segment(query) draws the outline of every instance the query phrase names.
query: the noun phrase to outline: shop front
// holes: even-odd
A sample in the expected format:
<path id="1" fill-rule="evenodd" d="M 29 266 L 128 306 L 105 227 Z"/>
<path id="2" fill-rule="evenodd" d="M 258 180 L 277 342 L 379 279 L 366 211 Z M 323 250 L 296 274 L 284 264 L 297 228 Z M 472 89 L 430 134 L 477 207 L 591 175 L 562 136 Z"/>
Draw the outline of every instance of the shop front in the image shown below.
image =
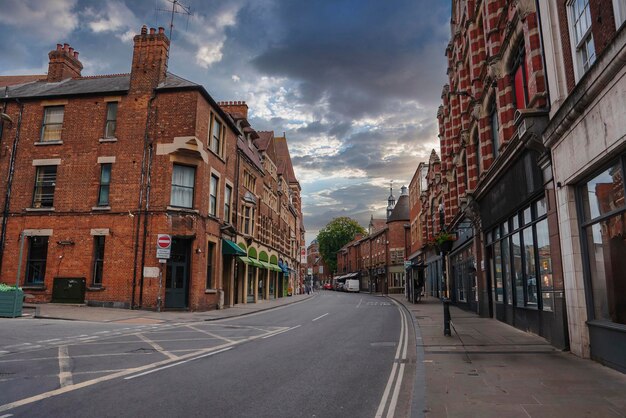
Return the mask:
<path id="1" fill-rule="evenodd" d="M 542 173 L 538 164 L 538 152 L 525 149 L 520 156 L 479 201 L 482 225 L 485 236 L 486 256 L 489 287 L 492 291 L 491 302 L 497 319 L 523 330 L 532 332 L 545 338 L 558 348 L 568 347 L 567 327 L 562 275 L 553 265 L 560 263 L 560 251 L 551 246 L 551 236 L 558 236 L 554 208 L 549 215 Z"/>

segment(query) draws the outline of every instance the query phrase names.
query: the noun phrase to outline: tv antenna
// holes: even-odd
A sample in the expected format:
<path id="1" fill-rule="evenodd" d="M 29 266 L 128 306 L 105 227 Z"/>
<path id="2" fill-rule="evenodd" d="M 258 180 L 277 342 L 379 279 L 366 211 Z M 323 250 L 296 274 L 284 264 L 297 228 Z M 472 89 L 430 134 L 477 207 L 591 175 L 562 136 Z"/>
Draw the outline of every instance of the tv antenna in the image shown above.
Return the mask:
<path id="1" fill-rule="evenodd" d="M 189 16 L 191 16 L 191 7 L 184 4 L 177 0 L 165 0 L 172 4 L 171 10 L 169 9 L 162 9 L 157 7 L 154 12 L 168 12 L 171 15 L 169 29 L 169 36 L 170 42 L 172 39 L 172 34 L 174 26 L 174 18 L 175 14 L 187 15 L 187 28 L 189 21 Z M 155 17 L 157 17 L 156 13 L 155 13 Z"/>

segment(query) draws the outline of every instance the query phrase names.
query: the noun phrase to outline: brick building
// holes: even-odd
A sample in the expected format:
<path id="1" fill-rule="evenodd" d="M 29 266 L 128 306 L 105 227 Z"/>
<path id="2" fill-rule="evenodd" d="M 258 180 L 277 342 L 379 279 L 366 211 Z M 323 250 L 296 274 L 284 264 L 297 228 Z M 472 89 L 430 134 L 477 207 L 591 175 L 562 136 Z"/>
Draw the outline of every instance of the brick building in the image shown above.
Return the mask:
<path id="1" fill-rule="evenodd" d="M 428 188 L 426 179 L 428 174 L 429 164 L 421 162 L 418 166 L 410 182 L 408 194 L 409 198 L 409 213 L 410 223 L 409 254 L 406 259 L 411 263 L 407 270 L 406 287 L 408 299 L 413 303 L 416 299 L 416 293 L 422 291 L 421 287 L 425 286 L 425 265 L 424 236 L 420 219 L 422 212 L 422 194 L 426 195 Z"/>
<path id="2" fill-rule="evenodd" d="M 330 272 L 328 267 L 319 253 L 319 246 L 318 242 L 315 238 L 307 248 L 307 273 L 308 279 L 312 279 L 316 285 L 330 282 L 332 278 L 332 272 Z"/>
<path id="3" fill-rule="evenodd" d="M 562 1 L 539 2 L 549 89 L 549 122 L 543 133 L 543 145 L 549 150 L 552 161 L 556 198 L 555 205 L 559 218 L 570 349 L 576 355 L 592 358 L 626 373 L 626 256 L 624 168 L 626 160 L 626 125 L 623 114 L 626 85 L 626 33 L 624 29 L 626 17 L 626 2 L 616 0 Z"/>
<path id="4" fill-rule="evenodd" d="M 338 269 L 336 279 L 359 278 L 361 290 L 369 290 L 373 292 L 394 293 L 404 293 L 406 284 L 405 260 L 410 249 L 409 200 L 408 192 L 406 187 L 402 187 L 401 194 L 396 203 L 392 190 L 388 199 L 387 219 L 377 219 L 371 218 L 367 236 L 358 236 L 339 250 L 337 254 L 337 261 Z"/>
<path id="5" fill-rule="evenodd" d="M 236 109 L 247 107 L 242 102 L 216 103 L 204 87 L 167 72 L 169 41 L 162 28 L 148 30 L 145 26 L 135 38 L 131 73 L 83 77 L 78 52 L 65 43 L 49 53 L 49 72 L 44 79 L 0 78 L 7 87 L 1 100 L 3 116 L 0 137 L 7 149 L 0 157 L 0 171 L 7 180 L 0 185 L 3 212 L 0 239 L 0 272 L 3 282 L 18 282 L 38 301 L 61 300 L 70 288 L 85 287 L 82 297 L 87 303 L 105 306 L 178 308 L 198 310 L 219 308 L 247 301 L 241 265 L 249 265 L 251 256 L 255 255 L 254 278 L 258 271 L 274 272 L 274 285 L 292 272 L 282 265 L 299 267 L 295 254 L 298 241 L 270 248 L 267 261 L 249 251 L 250 244 L 262 240 L 254 227 L 261 192 L 250 179 L 258 178 L 257 186 L 267 180 L 260 153 L 253 141 L 259 136 L 243 118 L 232 117 Z M 171 257 L 163 266 L 155 257 L 158 233 L 172 236 Z M 301 226 L 301 213 L 282 202 L 289 212 L 282 230 Z M 285 188 L 283 202 L 289 199 Z"/>
<path id="6" fill-rule="evenodd" d="M 540 38 L 539 17 L 533 1 L 459 0 L 452 3 L 451 40 L 446 50 L 449 82 L 442 90 L 442 105 L 438 112 L 441 159 L 441 193 L 443 198 L 436 210 L 431 199 L 424 224 L 437 234 L 443 229 L 457 237 L 453 247 L 446 257 L 444 291 L 458 306 L 489 316 L 544 337 L 557 347 L 566 348 L 568 343 L 562 269 L 554 189 L 549 156 L 542 144 L 541 133 L 548 120 L 546 78 Z"/>

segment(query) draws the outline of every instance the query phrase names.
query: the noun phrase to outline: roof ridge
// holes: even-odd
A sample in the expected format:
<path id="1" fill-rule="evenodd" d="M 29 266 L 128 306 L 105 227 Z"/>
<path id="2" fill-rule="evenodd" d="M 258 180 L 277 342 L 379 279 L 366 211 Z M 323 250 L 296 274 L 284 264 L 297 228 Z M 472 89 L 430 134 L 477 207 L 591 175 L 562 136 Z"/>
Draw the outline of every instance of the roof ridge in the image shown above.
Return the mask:
<path id="1" fill-rule="evenodd" d="M 102 78 L 121 77 L 128 76 L 131 74 L 129 73 L 114 73 L 116 74 L 96 75 L 84 76 L 73 78 L 77 80 L 84 79 L 93 79 Z"/>

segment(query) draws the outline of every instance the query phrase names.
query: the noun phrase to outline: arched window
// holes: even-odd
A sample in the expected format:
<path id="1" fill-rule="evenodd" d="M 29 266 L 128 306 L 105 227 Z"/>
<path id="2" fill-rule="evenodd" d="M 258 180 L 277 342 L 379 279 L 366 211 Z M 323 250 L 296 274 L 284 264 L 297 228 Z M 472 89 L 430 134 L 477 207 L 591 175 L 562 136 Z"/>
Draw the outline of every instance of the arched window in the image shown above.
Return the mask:
<path id="1" fill-rule="evenodd" d="M 498 155 L 499 145 L 500 147 L 499 134 L 499 129 L 498 114 L 496 102 L 495 96 L 490 109 L 489 120 L 490 124 L 492 137 L 493 153 L 494 159 L 496 159 Z"/>

